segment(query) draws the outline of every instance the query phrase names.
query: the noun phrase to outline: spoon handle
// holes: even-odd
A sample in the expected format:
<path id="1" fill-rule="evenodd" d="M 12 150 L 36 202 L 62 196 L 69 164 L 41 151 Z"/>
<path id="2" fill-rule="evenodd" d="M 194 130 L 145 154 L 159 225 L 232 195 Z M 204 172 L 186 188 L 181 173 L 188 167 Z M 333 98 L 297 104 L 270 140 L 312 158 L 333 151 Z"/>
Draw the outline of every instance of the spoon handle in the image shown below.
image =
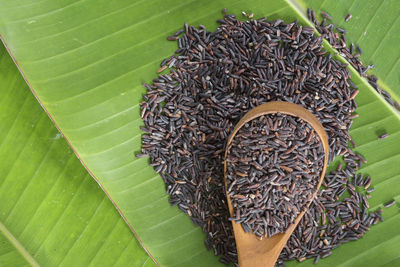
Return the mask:
<path id="1" fill-rule="evenodd" d="M 277 234 L 270 238 L 265 238 L 260 240 L 253 234 L 245 234 L 240 224 L 234 224 L 234 228 L 235 238 L 237 246 L 238 252 L 238 259 L 240 267 L 270 267 L 274 266 L 281 252 L 287 241 L 295 229 L 298 223 L 301 219 L 305 212 L 301 212 L 296 219 L 294 224 L 289 227 L 285 233 Z"/>

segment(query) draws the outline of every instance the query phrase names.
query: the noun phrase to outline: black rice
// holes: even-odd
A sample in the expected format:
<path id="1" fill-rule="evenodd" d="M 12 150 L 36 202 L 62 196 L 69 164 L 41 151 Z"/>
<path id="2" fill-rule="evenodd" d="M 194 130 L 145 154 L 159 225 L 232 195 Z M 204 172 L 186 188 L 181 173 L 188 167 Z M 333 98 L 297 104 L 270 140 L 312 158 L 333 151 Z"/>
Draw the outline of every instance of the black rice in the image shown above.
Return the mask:
<path id="1" fill-rule="evenodd" d="M 321 11 L 321 15 L 327 19 L 332 20 L 332 16 L 326 12 L 325 11 Z"/>
<path id="2" fill-rule="evenodd" d="M 386 133 L 381 135 L 377 138 L 380 139 L 384 139 L 390 136 L 388 135 L 390 134 Z"/>
<path id="3" fill-rule="evenodd" d="M 161 176 L 165 183 L 167 192 L 170 196 L 170 203 L 189 215 L 194 223 L 202 228 L 206 235 L 205 246 L 221 257 L 221 263 L 237 262 L 236 247 L 225 196 L 223 166 L 225 143 L 234 126 L 247 111 L 261 104 L 271 101 L 287 101 L 301 105 L 310 111 L 320 120 L 328 135 L 331 161 L 337 156 L 343 156 L 345 164 L 325 176 L 323 185 L 280 255 L 279 264 L 286 260 L 329 256 L 331 250 L 343 243 L 358 239 L 378 220 L 377 213 L 368 213 L 365 198 L 355 189 L 363 183 L 363 178 L 355 179 L 357 170 L 363 163 L 347 145 L 350 139 L 348 132 L 352 124 L 351 116 L 356 108 L 354 85 L 350 80 L 350 74 L 345 64 L 335 60 L 322 48 L 322 38 L 329 38 L 337 44 L 339 37 L 331 33 L 332 25 L 316 29 L 327 31 L 320 37 L 316 37 L 312 28 L 302 26 L 295 22 L 287 24 L 281 20 L 269 21 L 264 18 L 243 22 L 230 15 L 226 15 L 223 20 L 218 20 L 220 26 L 215 32 L 208 32 L 204 27 L 196 28 L 185 24 L 177 42 L 179 47 L 175 54 L 163 62 L 172 73 L 158 75 L 151 85 L 145 85 L 147 92 L 141 105 L 141 113 L 144 124 L 142 140 L 142 152 L 150 156 L 150 163 Z M 309 10 L 310 18 L 316 23 L 315 12 Z M 325 244 L 324 240 L 329 240 L 329 245 Z"/>
<path id="4" fill-rule="evenodd" d="M 300 212 L 304 211 L 309 204 L 315 192 L 323 166 L 324 152 L 320 139 L 312 127 L 306 122 L 299 118 L 277 113 L 262 116 L 247 123 L 238 131 L 228 149 L 228 155 L 226 160 L 227 168 L 228 193 L 232 203 L 234 217 L 229 219 L 241 224 L 245 232 L 249 230 L 260 238 L 265 236 L 270 237 L 278 233 L 285 232 L 295 221 Z"/>
<path id="5" fill-rule="evenodd" d="M 394 205 L 396 202 L 397 201 L 393 200 L 392 201 L 385 203 L 384 206 L 386 208 L 388 208 Z"/>
<path id="6" fill-rule="evenodd" d="M 347 22 L 353 17 L 351 16 L 353 15 L 349 14 L 345 17 L 345 21 Z"/>

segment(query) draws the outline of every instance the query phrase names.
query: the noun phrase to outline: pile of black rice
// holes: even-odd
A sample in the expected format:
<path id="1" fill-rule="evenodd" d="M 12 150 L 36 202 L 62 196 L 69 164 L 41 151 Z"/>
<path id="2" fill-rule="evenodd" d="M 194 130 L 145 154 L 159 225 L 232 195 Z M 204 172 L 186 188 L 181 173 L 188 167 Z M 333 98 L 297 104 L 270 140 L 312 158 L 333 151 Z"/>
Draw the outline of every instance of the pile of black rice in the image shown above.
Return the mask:
<path id="1" fill-rule="evenodd" d="M 311 125 L 302 119 L 285 114 L 277 113 L 264 115 L 245 123 L 236 134 L 227 148 L 226 166 L 227 190 L 233 209 L 233 216 L 229 219 L 240 224 L 244 231 L 253 233 L 260 239 L 284 232 L 293 224 L 298 216 L 311 202 L 312 198 L 316 192 L 322 169 L 325 156 L 321 140 Z"/>
<path id="2" fill-rule="evenodd" d="M 360 238 L 370 227 L 381 219 L 380 212 L 368 213 L 368 201 L 365 193 L 360 193 L 359 187 L 369 187 L 372 178 L 355 174 L 357 170 L 366 159 L 356 154 L 347 145 L 350 139 L 349 132 L 356 107 L 354 99 L 359 90 L 351 89 L 350 74 L 345 64 L 334 60 L 321 46 L 323 37 L 315 37 L 313 28 L 300 26 L 297 22 L 286 24 L 281 20 L 269 21 L 265 18 L 243 22 L 238 20 L 232 15 L 226 15 L 215 32 L 208 32 L 204 26 L 197 28 L 188 25 L 167 39 L 177 40 L 179 48 L 171 57 L 163 61 L 159 72 L 169 68 L 170 74 L 159 74 L 151 86 L 146 84 L 147 92 L 141 105 L 141 115 L 144 122 L 142 141 L 142 153 L 150 157 L 151 164 L 164 180 L 171 203 L 190 216 L 194 224 L 200 226 L 207 236 L 205 242 L 206 247 L 213 250 L 223 263 L 237 263 L 237 253 L 226 201 L 223 176 L 223 159 L 226 140 L 238 120 L 249 110 L 268 101 L 287 101 L 302 105 L 318 118 L 327 132 L 330 146 L 330 161 L 341 154 L 345 163 L 326 175 L 321 189 L 280 255 L 278 264 L 294 259 L 301 261 L 315 256 L 315 261 L 330 255 L 332 250 L 343 243 Z"/>

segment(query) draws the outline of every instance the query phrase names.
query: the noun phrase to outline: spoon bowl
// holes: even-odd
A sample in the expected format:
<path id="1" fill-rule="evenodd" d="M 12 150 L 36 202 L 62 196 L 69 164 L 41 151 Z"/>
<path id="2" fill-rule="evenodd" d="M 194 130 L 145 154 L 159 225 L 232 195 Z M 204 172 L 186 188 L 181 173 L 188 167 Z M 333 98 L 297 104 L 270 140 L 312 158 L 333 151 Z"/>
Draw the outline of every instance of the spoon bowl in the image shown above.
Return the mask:
<path id="1" fill-rule="evenodd" d="M 269 238 L 265 237 L 260 240 L 252 233 L 245 233 L 240 223 L 232 222 L 238 255 L 239 267 L 251 267 L 274 266 L 282 250 L 290 236 L 305 213 L 303 210 L 296 218 L 295 222 L 283 233 L 277 234 Z M 309 123 L 321 140 L 325 154 L 323 167 L 318 184 L 310 202 L 311 203 L 323 181 L 328 163 L 329 155 L 329 145 L 327 135 L 322 125 L 316 117 L 310 112 L 301 106 L 293 103 L 273 101 L 260 105 L 247 112 L 238 123 L 229 137 L 226 147 L 225 153 L 224 172 L 225 188 L 228 188 L 226 176 L 227 168 L 226 160 L 229 146 L 236 134 L 244 124 L 256 118 L 266 114 L 281 113 L 297 117 Z M 233 209 L 230 197 L 226 191 L 227 200 L 230 214 L 233 217 Z"/>

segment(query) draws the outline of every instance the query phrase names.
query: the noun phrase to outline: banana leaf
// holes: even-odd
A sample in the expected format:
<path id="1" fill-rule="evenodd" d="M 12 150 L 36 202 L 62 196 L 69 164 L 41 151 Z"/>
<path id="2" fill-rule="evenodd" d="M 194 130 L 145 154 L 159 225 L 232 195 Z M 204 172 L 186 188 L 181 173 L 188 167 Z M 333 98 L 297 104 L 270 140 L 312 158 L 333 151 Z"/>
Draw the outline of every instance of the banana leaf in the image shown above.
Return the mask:
<path id="1" fill-rule="evenodd" d="M 43 110 L 30 91 L 4 47 L 0 46 L 0 166 L 0 266 L 112 266 L 154 266 L 155 264 L 144 251 L 110 201 L 86 171 Z"/>
<path id="2" fill-rule="evenodd" d="M 35 95 L 93 177 L 113 201 L 131 228 L 140 238 L 142 246 L 153 256 L 156 262 L 163 266 L 212 266 L 220 264 L 212 252 L 206 250 L 203 242 L 205 234 L 175 207 L 170 207 L 163 182 L 148 164 L 148 158 L 135 158 L 134 153 L 140 151 L 141 132 L 139 128 L 142 124 L 138 105 L 145 90 L 140 83 L 152 81 L 161 60 L 171 55 L 176 48 L 176 43 L 166 41 L 166 36 L 175 32 L 186 22 L 197 26 L 203 23 L 210 31 L 217 27 L 216 20 L 222 16 L 220 10 L 225 7 L 229 12 L 240 16 L 241 11 L 252 12 L 255 18 L 266 16 L 270 19 L 281 18 L 288 22 L 298 20 L 301 24 L 311 26 L 305 15 L 305 3 L 298 1 L 237 0 L 227 1 L 220 0 L 184 1 L 172 0 L 128 1 L 33 1 L 24 0 L 16 2 L 1 1 L 1 11 L 0 31 L 3 39 Z M 400 190 L 400 169 L 397 163 L 400 159 L 400 115 L 354 69 L 350 68 L 354 82 L 362 92 L 356 98 L 359 116 L 353 125 L 351 135 L 358 145 L 356 150 L 367 158 L 368 162 L 359 172 L 373 176 L 373 185 L 376 189 L 370 202 L 371 210 L 381 207 L 383 203 L 394 198 L 399 200 Z M 375 74 L 381 79 L 380 84 L 398 100 L 399 54 L 396 50 L 398 38 L 394 33 L 399 26 L 398 18 L 400 3 L 394 0 L 364 1 L 305 2 L 316 9 L 322 8 L 332 14 L 339 24 L 349 28 L 349 38 L 357 42 L 365 40 L 363 59 L 373 62 L 377 65 Z M 400 240 L 398 205 L 384 210 L 385 221 L 373 227 L 365 237 L 358 241 L 346 244 L 335 250 L 333 255 L 319 262 L 324 266 L 346 266 L 393 264 L 398 263 Z M 343 23 L 349 9 L 353 15 L 352 21 Z M 379 134 L 388 132 L 390 137 L 378 141 Z M 334 53 L 334 49 L 325 43 L 326 49 Z M 309 260 L 300 264 L 309 265 Z M 378 31 L 381 38 L 375 37 Z"/>

